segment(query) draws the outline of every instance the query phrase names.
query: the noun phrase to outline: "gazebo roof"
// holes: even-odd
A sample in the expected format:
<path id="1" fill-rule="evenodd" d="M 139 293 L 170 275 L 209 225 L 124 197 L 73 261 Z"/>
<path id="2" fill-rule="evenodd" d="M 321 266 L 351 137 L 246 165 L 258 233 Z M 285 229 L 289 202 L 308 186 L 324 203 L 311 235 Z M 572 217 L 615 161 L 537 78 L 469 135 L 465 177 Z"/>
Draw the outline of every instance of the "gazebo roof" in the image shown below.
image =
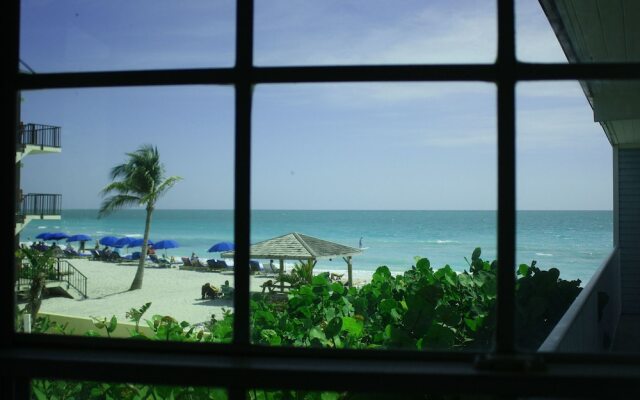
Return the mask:
<path id="1" fill-rule="evenodd" d="M 278 259 L 303 260 L 353 255 L 360 254 L 362 250 L 332 242 L 295 232 L 263 241 L 255 244 L 250 247 L 250 257 L 257 259 Z M 233 256 L 234 251 L 222 253 L 223 258 Z"/>

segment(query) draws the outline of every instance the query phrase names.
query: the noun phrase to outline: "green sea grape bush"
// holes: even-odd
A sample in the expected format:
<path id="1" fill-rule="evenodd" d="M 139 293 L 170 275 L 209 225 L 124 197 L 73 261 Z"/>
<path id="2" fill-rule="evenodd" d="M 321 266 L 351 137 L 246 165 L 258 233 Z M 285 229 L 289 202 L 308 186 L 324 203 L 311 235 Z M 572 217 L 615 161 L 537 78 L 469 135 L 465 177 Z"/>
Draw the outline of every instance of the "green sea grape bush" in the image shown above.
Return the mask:
<path id="1" fill-rule="evenodd" d="M 81 381 L 66 381 L 32 380 L 32 399 L 37 400 L 67 399 L 84 400 L 201 400 L 224 400 L 228 398 L 226 390 L 221 389 L 198 387 L 181 387 L 124 383 L 109 383 Z"/>
<path id="2" fill-rule="evenodd" d="M 534 261 L 529 265 L 523 264 L 519 266 L 517 274 L 521 277 L 517 280 L 516 301 L 516 327 L 518 334 L 518 345 L 527 350 L 535 351 L 542 343 L 581 291 L 580 280 L 567 281 L 559 278 L 560 272 L 556 267 L 548 270 L 540 270 Z"/>
<path id="3" fill-rule="evenodd" d="M 456 273 L 449 265 L 435 271 L 427 258 L 417 258 L 415 266 L 403 274 L 394 277 L 386 266 L 379 267 L 373 275 L 370 283 L 360 288 L 346 287 L 341 282 L 331 282 L 328 272 L 314 276 L 311 285 L 304 285 L 290 291 L 287 303 L 272 305 L 268 295 L 254 295 L 251 304 L 252 339 L 255 343 L 271 345 L 314 346 L 337 348 L 398 348 L 444 350 L 477 347 L 487 347 L 490 343 L 496 294 L 496 265 L 480 260 L 480 249 L 476 249 L 472 257 L 472 272 Z"/>
<path id="4" fill-rule="evenodd" d="M 268 345 L 311 346 L 334 348 L 399 348 L 429 350 L 471 350 L 486 349 L 491 345 L 495 323 L 495 312 L 497 285 L 497 263 L 482 260 L 480 248 L 476 248 L 468 261 L 469 270 L 458 273 L 448 265 L 434 271 L 427 258 L 417 258 L 414 266 L 403 274 L 394 277 L 386 266 L 379 267 L 373 275 L 370 283 L 358 288 L 348 288 L 337 282 L 332 282 L 327 273 L 314 276 L 310 285 L 303 285 L 290 291 L 286 302 L 271 303 L 269 294 L 254 294 L 251 303 L 251 315 L 252 339 L 254 343 Z M 536 350 L 550 332 L 580 291 L 580 281 L 567 281 L 559 278 L 559 271 L 553 268 L 546 272 L 536 267 L 534 261 L 530 266 L 524 265 L 519 266 L 516 297 L 518 314 L 519 345 L 530 350 Z"/>

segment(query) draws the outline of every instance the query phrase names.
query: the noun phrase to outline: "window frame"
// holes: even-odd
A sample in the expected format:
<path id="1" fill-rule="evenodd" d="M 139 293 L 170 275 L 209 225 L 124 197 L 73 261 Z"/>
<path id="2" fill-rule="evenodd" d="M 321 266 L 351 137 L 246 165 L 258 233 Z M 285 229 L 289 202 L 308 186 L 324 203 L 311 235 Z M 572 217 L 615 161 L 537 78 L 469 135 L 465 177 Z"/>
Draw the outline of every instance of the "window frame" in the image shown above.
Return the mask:
<path id="1" fill-rule="evenodd" d="M 20 0 L 3 3 L 2 28 L 4 57 L 2 79 L 3 118 L 0 122 L 6 133 L 16 131 L 20 91 L 34 89 L 206 84 L 211 85 L 233 85 L 235 89 L 235 221 L 236 265 L 247 265 L 249 260 L 251 169 L 251 123 L 252 91 L 253 85 L 275 83 L 385 82 L 441 82 L 478 81 L 495 83 L 497 91 L 498 191 L 497 257 L 501 264 L 514 267 L 499 269 L 496 336 L 495 348 L 490 352 L 468 353 L 412 352 L 399 350 L 365 351 L 264 347 L 251 345 L 249 326 L 249 269 L 235 268 L 234 329 L 233 343 L 223 345 L 136 341 L 18 334 L 14 332 L 13 318 L 1 318 L 2 335 L 0 398 L 27 399 L 31 378 L 150 382 L 159 384 L 202 385 L 228 388 L 232 399 L 244 398 L 247 390 L 254 388 L 391 392 L 467 393 L 472 394 L 581 396 L 602 395 L 628 395 L 630 390 L 640 394 L 640 356 L 615 354 L 587 355 L 524 353 L 515 348 L 515 193 L 516 177 L 515 85 L 522 81 L 602 79 L 640 79 L 640 64 L 543 64 L 518 62 L 515 55 L 514 0 L 497 0 L 498 50 L 496 62 L 491 64 L 355 66 L 257 67 L 253 65 L 253 0 L 237 0 L 236 21 L 236 64 L 228 68 L 68 73 L 20 74 L 18 70 Z M 2 268 L 2 315 L 13 316 L 15 311 L 14 268 Z M 15 135 L 5 135 L 5 169 L 15 178 Z M 14 222 L 5 224 L 5 243 L 14 243 Z M 5 220 L 15 222 L 15 203 L 10 201 Z M 15 260 L 10 246 L 3 246 L 3 260 Z M 15 199 L 15 185 L 10 185 L 8 196 Z"/>

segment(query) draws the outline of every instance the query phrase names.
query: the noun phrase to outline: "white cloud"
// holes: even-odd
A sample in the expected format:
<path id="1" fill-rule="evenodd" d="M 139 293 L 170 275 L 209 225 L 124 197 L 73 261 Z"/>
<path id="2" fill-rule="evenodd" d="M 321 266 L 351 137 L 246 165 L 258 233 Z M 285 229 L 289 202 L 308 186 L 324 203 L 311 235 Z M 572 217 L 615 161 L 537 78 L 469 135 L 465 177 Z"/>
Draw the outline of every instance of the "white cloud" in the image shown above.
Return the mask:
<path id="1" fill-rule="evenodd" d="M 599 124 L 594 122 L 592 113 L 581 106 L 568 106 L 564 107 L 552 107 L 541 109 L 519 110 L 517 114 L 517 133 L 518 149 L 522 151 L 541 150 L 552 148 L 565 148 L 584 149 L 588 147 L 595 147 L 606 146 L 607 150 L 609 146 L 603 130 Z"/>
<path id="2" fill-rule="evenodd" d="M 261 65 L 355 64 L 366 63 L 432 63 L 493 62 L 496 54 L 496 20 L 494 8 L 442 8 L 430 7 L 426 7 L 394 17 L 377 21 L 365 20 L 357 15 L 347 13 L 337 16 L 335 10 L 331 11 L 321 7 L 305 9 L 294 8 L 288 12 L 278 13 L 270 9 L 268 14 L 258 13 L 256 29 L 256 60 Z"/>
<path id="3" fill-rule="evenodd" d="M 518 59 L 529 62 L 549 62 L 566 63 L 567 59 L 538 1 L 528 0 L 516 0 L 516 49 Z"/>

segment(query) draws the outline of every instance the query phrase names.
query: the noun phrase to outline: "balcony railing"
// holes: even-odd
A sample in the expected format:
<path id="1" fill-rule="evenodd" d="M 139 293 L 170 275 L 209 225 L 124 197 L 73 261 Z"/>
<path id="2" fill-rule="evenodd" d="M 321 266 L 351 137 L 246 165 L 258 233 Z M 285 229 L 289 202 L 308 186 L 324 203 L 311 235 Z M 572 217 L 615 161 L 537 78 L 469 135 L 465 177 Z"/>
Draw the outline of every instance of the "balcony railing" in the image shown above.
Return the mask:
<path id="1" fill-rule="evenodd" d="M 613 336 L 617 327 L 621 310 L 619 251 L 616 247 L 611 253 L 578 296 L 538 350 L 542 352 L 553 352 L 590 353 L 610 350 L 613 340 Z"/>
<path id="2" fill-rule="evenodd" d="M 61 194 L 27 194 L 22 197 L 22 201 L 18 208 L 18 214 L 21 216 L 33 215 L 46 216 L 50 216 L 54 215 L 57 216 L 61 215 Z"/>
<path id="3" fill-rule="evenodd" d="M 87 298 L 87 277 L 66 260 L 62 260 L 58 258 L 55 261 L 52 269 L 47 274 L 46 279 L 49 281 L 57 281 L 67 283 L 67 288 L 72 287 L 78 291 L 83 297 Z M 17 273 L 17 280 L 18 288 L 30 287 L 34 271 L 30 269 L 28 263 L 24 263 Z"/>
<path id="4" fill-rule="evenodd" d="M 61 148 L 61 127 L 30 123 L 21 125 L 19 129 L 18 128 L 17 141 L 18 145 L 34 145 L 44 147 L 52 147 Z"/>

